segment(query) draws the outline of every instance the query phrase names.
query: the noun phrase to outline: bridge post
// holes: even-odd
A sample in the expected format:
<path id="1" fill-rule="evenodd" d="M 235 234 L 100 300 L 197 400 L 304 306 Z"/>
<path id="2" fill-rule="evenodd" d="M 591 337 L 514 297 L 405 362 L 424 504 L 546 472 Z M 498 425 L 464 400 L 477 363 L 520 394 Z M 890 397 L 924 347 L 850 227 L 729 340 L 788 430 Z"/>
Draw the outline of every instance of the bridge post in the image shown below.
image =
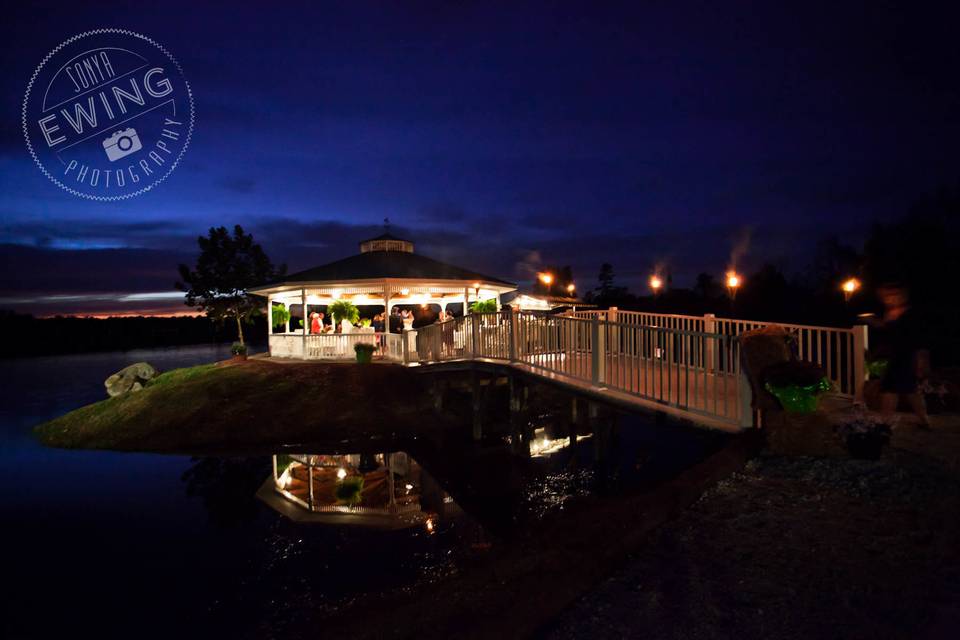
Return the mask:
<path id="1" fill-rule="evenodd" d="M 521 390 L 522 385 L 517 376 L 512 373 L 508 375 L 509 389 L 509 417 L 511 432 L 511 447 L 514 454 L 529 456 L 529 440 L 523 432 L 523 396 Z"/>
<path id="2" fill-rule="evenodd" d="M 606 347 L 605 340 L 606 336 L 605 327 L 601 325 L 598 316 L 594 316 L 592 320 L 592 382 L 596 387 L 601 385 L 606 381 L 605 362 Z"/>
<path id="3" fill-rule="evenodd" d="M 852 364 L 854 389 L 852 389 L 855 402 L 863 402 L 864 386 L 867 375 L 865 363 L 865 354 L 869 346 L 868 337 L 868 329 L 867 325 L 855 325 L 852 332 L 853 342 L 853 360 Z"/>
<path id="4" fill-rule="evenodd" d="M 471 313 L 469 317 L 471 318 L 471 341 L 472 351 L 471 358 L 477 358 L 479 354 L 478 346 L 479 344 L 480 314 L 475 313 Z"/>
<path id="5" fill-rule="evenodd" d="M 716 367 L 714 349 L 711 343 L 715 339 L 708 336 L 705 340 L 703 347 L 705 353 L 704 366 L 706 372 L 714 372 Z M 716 334 L 716 316 L 712 313 L 708 313 L 703 315 L 704 327 L 703 332 L 706 334 Z"/>
<path id="6" fill-rule="evenodd" d="M 472 402 L 472 436 L 474 441 L 478 441 L 482 439 L 482 411 L 481 388 L 479 375 L 477 371 L 473 370 L 471 374 Z"/>
<path id="7" fill-rule="evenodd" d="M 619 327 L 614 324 L 618 322 L 618 307 L 614 306 L 608 307 L 607 318 L 607 322 L 612 324 L 607 325 L 611 329 L 609 332 L 609 345 L 611 353 L 619 353 L 620 343 L 620 334 Z"/>
<path id="8" fill-rule="evenodd" d="M 511 362 L 518 361 L 517 344 L 518 340 L 517 336 L 518 332 L 518 321 L 517 312 L 511 305 L 508 317 L 509 325 L 509 357 Z"/>

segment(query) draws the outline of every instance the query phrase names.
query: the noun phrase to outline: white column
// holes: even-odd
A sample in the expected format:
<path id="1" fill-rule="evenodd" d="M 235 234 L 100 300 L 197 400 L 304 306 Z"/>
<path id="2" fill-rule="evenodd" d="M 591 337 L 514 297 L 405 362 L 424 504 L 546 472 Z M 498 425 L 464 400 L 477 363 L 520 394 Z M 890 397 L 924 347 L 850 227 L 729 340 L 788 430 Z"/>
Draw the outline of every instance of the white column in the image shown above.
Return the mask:
<path id="1" fill-rule="evenodd" d="M 285 301 L 282 303 L 286 312 L 286 316 L 284 333 L 290 333 L 289 303 Z"/>
<path id="2" fill-rule="evenodd" d="M 269 335 L 272 335 L 274 332 L 274 325 L 272 315 L 273 304 L 273 300 L 272 296 L 268 295 L 267 308 L 268 335 L 268 348 L 269 346 Z"/>
<path id="3" fill-rule="evenodd" d="M 469 289 L 465 287 L 464 292 L 464 299 L 463 310 L 464 316 L 465 318 L 468 312 L 469 296 Z"/>
<path id="4" fill-rule="evenodd" d="M 306 290 L 304 287 L 301 291 L 303 323 L 302 334 L 302 358 L 307 359 L 307 337 L 309 326 L 309 319 L 307 316 L 307 297 Z"/>
<path id="5" fill-rule="evenodd" d="M 383 297 L 384 299 L 384 333 L 390 333 L 390 314 L 391 302 L 390 289 L 388 285 L 384 285 Z"/>

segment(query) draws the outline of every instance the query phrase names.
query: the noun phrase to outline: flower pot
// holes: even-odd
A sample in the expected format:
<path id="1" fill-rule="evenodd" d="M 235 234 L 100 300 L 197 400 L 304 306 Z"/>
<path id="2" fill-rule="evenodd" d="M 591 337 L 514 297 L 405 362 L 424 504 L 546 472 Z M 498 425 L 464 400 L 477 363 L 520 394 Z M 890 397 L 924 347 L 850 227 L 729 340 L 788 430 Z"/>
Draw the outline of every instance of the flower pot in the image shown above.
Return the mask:
<path id="1" fill-rule="evenodd" d="M 888 438 L 871 434 L 851 434 L 846 439 L 846 444 L 847 450 L 852 458 L 866 460 L 876 460 L 881 457 L 884 446 L 887 444 Z"/>
<path id="2" fill-rule="evenodd" d="M 247 354 L 234 354 L 232 357 L 232 361 L 235 362 L 242 362 L 247 360 Z"/>
<path id="3" fill-rule="evenodd" d="M 358 363 L 372 363 L 373 352 L 369 350 L 358 350 L 356 353 L 356 358 Z"/>

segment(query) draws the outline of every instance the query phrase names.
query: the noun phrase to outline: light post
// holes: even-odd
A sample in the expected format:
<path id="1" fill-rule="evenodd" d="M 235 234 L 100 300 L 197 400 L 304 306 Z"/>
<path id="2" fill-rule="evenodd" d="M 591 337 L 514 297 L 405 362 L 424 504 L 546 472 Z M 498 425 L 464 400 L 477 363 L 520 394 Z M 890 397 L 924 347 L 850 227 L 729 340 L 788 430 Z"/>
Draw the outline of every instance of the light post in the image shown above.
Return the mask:
<path id="1" fill-rule="evenodd" d="M 729 270 L 726 275 L 726 286 L 731 300 L 735 299 L 737 291 L 742 282 L 741 277 L 733 270 Z"/>
<path id="2" fill-rule="evenodd" d="M 841 289 L 843 293 L 845 302 L 849 302 L 853 294 L 860 289 L 861 285 L 860 281 L 858 279 L 851 277 L 844 281 L 841 286 Z"/>
<path id="3" fill-rule="evenodd" d="M 659 293 L 663 286 L 663 280 L 657 275 L 655 274 L 650 276 L 649 281 L 649 286 L 655 298 Z"/>

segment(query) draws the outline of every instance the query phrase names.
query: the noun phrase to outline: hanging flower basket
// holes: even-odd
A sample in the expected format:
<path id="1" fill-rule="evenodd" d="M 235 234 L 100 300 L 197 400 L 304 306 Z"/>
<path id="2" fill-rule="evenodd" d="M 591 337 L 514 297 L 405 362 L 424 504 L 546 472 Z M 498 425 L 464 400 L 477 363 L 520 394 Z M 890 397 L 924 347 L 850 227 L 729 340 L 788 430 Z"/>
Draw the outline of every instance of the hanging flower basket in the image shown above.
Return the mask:
<path id="1" fill-rule="evenodd" d="M 813 363 L 798 361 L 787 361 L 768 367 L 764 374 L 765 383 L 763 387 L 776 398 L 787 413 L 807 414 L 816 412 L 820 394 L 831 389 L 830 380 L 824 376 L 821 368 Z"/>

